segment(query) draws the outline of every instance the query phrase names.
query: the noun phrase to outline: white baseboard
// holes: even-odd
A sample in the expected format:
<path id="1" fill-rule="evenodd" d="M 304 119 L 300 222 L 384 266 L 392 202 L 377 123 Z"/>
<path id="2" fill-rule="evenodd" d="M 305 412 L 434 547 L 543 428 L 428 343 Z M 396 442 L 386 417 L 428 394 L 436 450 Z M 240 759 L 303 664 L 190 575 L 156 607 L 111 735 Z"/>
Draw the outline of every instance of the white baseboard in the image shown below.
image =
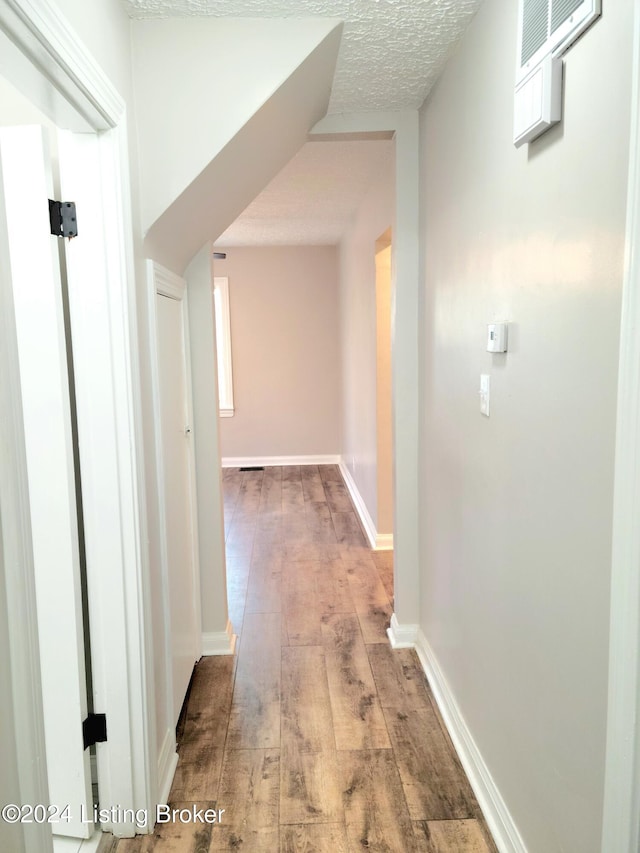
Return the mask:
<path id="1" fill-rule="evenodd" d="M 416 650 L 431 687 L 432 692 L 457 753 L 469 780 L 492 835 L 500 853 L 527 853 L 526 846 L 489 770 L 468 728 L 456 701 L 433 652 L 422 630 L 418 628 Z"/>
<path id="2" fill-rule="evenodd" d="M 89 839 L 80 839 L 54 835 L 53 838 L 53 853 L 97 853 L 104 834 L 100 828 L 97 828 Z"/>
<path id="3" fill-rule="evenodd" d="M 390 641 L 391 647 L 395 649 L 404 648 L 413 648 L 416 646 L 419 626 L 416 624 L 399 624 L 395 613 L 393 613 L 390 622 L 390 626 L 387 630 L 387 635 Z"/>
<path id="4" fill-rule="evenodd" d="M 342 475 L 370 545 L 373 550 L 393 550 L 393 534 L 379 534 L 372 519 L 350 471 L 344 461 L 340 459 L 339 466 Z"/>
<path id="5" fill-rule="evenodd" d="M 221 463 L 223 468 L 238 467 L 247 467 L 262 466 L 266 467 L 279 466 L 295 466 L 339 464 L 340 460 L 340 455 L 304 455 L 302 456 L 267 456 L 245 457 L 222 457 Z"/>
<path id="6" fill-rule="evenodd" d="M 393 534 L 376 534 L 375 543 L 376 541 L 375 549 L 381 551 L 389 550 L 393 550 L 394 545 L 393 542 Z"/>
<path id="7" fill-rule="evenodd" d="M 237 637 L 233 632 L 231 623 L 229 620 L 226 631 L 202 633 L 202 652 L 203 656 L 230 655 L 234 655 Z"/>
<path id="8" fill-rule="evenodd" d="M 169 728 L 166 732 L 158 759 L 158 802 L 163 804 L 167 803 L 171 787 L 178 762 L 178 755 L 176 751 L 176 742 L 174 729 Z M 152 832 L 153 826 L 150 829 Z"/>

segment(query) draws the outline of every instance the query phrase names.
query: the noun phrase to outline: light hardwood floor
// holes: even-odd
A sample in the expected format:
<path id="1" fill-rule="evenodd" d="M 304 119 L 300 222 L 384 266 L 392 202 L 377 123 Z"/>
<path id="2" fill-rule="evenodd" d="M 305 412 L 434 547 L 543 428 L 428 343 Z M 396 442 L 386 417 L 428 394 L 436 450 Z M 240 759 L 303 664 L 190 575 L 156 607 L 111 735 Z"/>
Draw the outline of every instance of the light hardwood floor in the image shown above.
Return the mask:
<path id="1" fill-rule="evenodd" d="M 372 552 L 367 545 L 337 466 L 271 467 L 263 471 L 224 471 L 225 515 L 230 615 L 240 643 L 236 657 L 204 657 L 197 666 L 179 733 L 179 763 L 170 798 L 171 803 L 225 808 L 220 825 L 169 824 L 157 829 L 154 835 L 120 842 L 116 853 L 204 853 L 208 851 L 243 851 L 251 853 L 358 853 L 364 849 L 384 853 L 491 853 L 496 849 L 485 826 L 480 810 L 441 720 L 414 650 L 391 650 L 385 633 L 392 611 L 393 565 L 391 552 Z"/>

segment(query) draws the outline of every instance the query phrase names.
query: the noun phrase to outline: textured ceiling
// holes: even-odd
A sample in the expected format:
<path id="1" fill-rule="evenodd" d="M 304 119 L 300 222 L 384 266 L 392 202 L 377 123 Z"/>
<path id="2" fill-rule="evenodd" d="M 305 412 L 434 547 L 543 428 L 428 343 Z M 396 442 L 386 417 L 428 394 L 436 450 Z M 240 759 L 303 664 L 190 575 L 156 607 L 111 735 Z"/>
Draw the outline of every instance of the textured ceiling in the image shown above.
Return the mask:
<path id="1" fill-rule="evenodd" d="M 122 0 L 129 14 L 135 18 L 202 16 L 235 17 L 313 17 L 336 18 L 344 20 L 344 30 L 328 113 L 356 112 L 420 107 L 451 52 L 482 0 Z"/>
<path id="2" fill-rule="evenodd" d="M 345 113 L 418 108 L 428 94 L 448 58 L 482 0 L 121 0 L 131 17 L 135 19 L 202 16 L 245 18 L 300 18 L 317 17 L 339 19 L 345 23 L 328 112 Z M 216 242 L 219 246 L 259 245 L 334 244 L 339 242 L 384 158 L 390 155 L 391 142 L 314 142 L 307 143 L 290 163 L 249 206 Z"/>
<path id="3" fill-rule="evenodd" d="M 316 141 L 307 143 L 216 242 L 216 246 L 313 245 L 335 244 L 339 242 L 373 180 L 392 156 L 393 141 Z"/>

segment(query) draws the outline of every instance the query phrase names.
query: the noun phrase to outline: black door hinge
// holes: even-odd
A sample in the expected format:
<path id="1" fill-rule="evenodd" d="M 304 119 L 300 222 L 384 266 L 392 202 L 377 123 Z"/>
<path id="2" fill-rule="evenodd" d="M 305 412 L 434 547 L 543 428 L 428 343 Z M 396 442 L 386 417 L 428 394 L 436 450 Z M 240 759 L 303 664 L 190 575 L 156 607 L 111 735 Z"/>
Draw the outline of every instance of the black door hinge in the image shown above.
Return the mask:
<path id="1" fill-rule="evenodd" d="M 98 743 L 107 741 L 107 736 L 106 715 L 90 713 L 86 719 L 82 722 L 84 749 Z"/>
<path id="2" fill-rule="evenodd" d="M 60 202 L 49 199 L 49 214 L 51 230 L 51 234 L 55 236 L 72 238 L 77 236 L 76 204 L 72 202 Z"/>

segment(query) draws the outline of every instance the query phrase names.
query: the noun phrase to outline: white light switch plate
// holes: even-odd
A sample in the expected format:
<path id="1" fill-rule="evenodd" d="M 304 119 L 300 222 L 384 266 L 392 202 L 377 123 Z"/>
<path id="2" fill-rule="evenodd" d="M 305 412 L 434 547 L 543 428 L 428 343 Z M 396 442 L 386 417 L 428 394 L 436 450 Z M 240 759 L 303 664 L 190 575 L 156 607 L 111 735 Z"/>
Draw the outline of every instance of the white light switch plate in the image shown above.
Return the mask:
<path id="1" fill-rule="evenodd" d="M 490 413 L 490 375 L 486 374 L 481 374 L 480 379 L 480 410 L 483 415 L 489 417 Z"/>

